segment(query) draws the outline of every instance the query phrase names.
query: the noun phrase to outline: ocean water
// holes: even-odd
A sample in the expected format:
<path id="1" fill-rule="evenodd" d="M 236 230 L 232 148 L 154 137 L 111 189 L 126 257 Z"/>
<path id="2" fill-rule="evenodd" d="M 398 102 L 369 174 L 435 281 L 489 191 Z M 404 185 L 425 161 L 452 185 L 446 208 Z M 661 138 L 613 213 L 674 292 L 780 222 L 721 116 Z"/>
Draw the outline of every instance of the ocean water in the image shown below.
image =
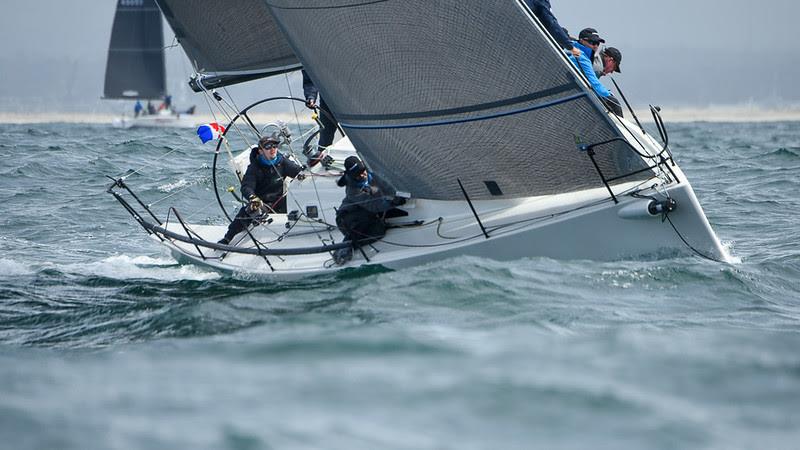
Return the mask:
<path id="1" fill-rule="evenodd" d="M 111 176 L 142 168 L 130 180 L 148 201 L 180 192 L 199 215 L 193 219 L 213 221 L 214 205 L 208 208 L 211 154 L 189 130 L 118 130 L 103 126 L 64 124 L 0 125 L 0 443 L 7 449 L 272 449 L 295 448 L 344 449 L 792 449 L 800 447 L 800 247 L 800 123 L 694 123 L 669 125 L 674 154 L 693 184 L 712 224 L 738 262 L 724 265 L 688 255 L 670 259 L 603 262 L 531 258 L 508 262 L 466 257 L 400 271 L 370 270 L 277 285 L 176 264 L 105 191 Z"/>

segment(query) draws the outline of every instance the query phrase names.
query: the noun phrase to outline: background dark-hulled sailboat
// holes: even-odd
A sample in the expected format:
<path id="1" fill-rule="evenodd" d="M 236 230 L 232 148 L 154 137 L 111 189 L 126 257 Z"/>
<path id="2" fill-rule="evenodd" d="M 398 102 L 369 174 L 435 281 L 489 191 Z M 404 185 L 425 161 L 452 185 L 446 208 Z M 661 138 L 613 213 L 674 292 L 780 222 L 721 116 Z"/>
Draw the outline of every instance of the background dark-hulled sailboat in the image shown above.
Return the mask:
<path id="1" fill-rule="evenodd" d="M 131 106 L 131 115 L 115 118 L 113 122 L 114 126 L 125 128 L 137 126 L 162 127 L 189 127 L 195 124 L 194 119 L 174 111 L 166 91 L 166 76 L 162 19 L 161 12 L 153 0 L 118 0 L 109 47 L 105 77 L 104 99 L 119 99 L 137 101 L 137 106 Z M 189 114 L 194 113 L 191 107 Z"/>

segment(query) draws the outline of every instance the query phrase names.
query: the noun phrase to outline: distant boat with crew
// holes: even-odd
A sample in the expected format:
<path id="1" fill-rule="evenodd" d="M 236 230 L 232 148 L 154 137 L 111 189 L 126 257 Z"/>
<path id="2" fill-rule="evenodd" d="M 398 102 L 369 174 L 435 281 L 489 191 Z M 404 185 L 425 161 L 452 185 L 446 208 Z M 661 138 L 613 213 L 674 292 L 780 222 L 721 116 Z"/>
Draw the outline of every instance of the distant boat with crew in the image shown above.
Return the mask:
<path id="1" fill-rule="evenodd" d="M 153 0 L 118 0 L 108 52 L 103 99 L 110 99 L 135 101 L 131 114 L 113 118 L 112 125 L 119 128 L 146 127 L 195 127 L 194 106 L 179 112 L 172 104 L 172 97 L 166 93 L 166 76 L 162 16 L 160 10 Z"/>

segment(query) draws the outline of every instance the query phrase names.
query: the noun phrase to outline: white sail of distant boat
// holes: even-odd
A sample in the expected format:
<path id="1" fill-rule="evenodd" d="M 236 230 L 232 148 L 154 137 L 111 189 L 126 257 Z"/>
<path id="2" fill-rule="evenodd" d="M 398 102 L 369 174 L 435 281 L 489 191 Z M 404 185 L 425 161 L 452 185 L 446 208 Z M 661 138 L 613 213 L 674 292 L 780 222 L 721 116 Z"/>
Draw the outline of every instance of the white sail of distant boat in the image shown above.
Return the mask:
<path id="1" fill-rule="evenodd" d="M 194 108 L 181 112 L 176 111 L 171 104 L 171 99 L 166 90 L 166 77 L 162 17 L 158 7 L 153 0 L 118 0 L 110 41 L 105 76 L 104 99 L 123 99 L 137 102 L 135 108 L 132 102 L 129 107 L 132 114 L 115 118 L 112 124 L 116 127 L 124 128 L 139 127 L 191 127 L 195 125 L 193 116 Z"/>
<path id="2" fill-rule="evenodd" d="M 151 235 L 168 247 L 177 259 L 221 270 L 262 273 L 275 278 L 291 278 L 368 265 L 400 268 L 467 254 L 504 260 L 535 256 L 604 260 L 638 256 L 692 253 L 719 261 L 727 258 L 699 203 L 689 182 L 672 157 L 658 108 L 651 108 L 662 144 L 638 125 L 608 111 L 522 0 L 498 0 L 479 2 L 411 0 L 230 0 L 210 14 L 200 15 L 185 1 L 157 0 L 181 44 L 200 72 L 193 82 L 198 90 L 217 97 L 209 88 L 286 71 L 303 63 L 348 135 L 326 151 L 336 162 L 311 168 L 311 181 L 292 182 L 287 194 L 293 213 L 272 215 L 269 222 L 248 230 L 229 245 L 217 244 L 227 226 L 189 223 L 172 207 L 165 221 L 139 200 L 139 210 L 122 195 L 133 192 L 122 177 L 108 189 Z M 332 265 L 332 252 L 346 246 L 332 219 L 344 192 L 330 180 L 344 157 L 358 153 L 372 170 L 410 198 L 402 208 L 408 215 L 387 220 L 390 228 L 383 240 L 361 248 L 349 263 Z M 214 157 L 215 174 L 226 152 L 240 174 L 247 162 L 233 156 L 232 130 L 262 133 L 266 128 L 254 125 L 249 106 L 232 119 Z M 238 39 L 251 29 L 271 32 L 252 41 Z M 285 148 L 292 152 L 293 138 L 284 132 Z"/>

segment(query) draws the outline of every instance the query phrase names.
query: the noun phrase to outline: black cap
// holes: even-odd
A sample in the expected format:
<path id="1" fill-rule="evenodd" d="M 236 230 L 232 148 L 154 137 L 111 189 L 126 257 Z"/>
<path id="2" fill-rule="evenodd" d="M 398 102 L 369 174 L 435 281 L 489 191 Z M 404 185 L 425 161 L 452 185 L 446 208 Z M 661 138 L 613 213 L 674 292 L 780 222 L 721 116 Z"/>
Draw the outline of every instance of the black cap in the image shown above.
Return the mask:
<path id="1" fill-rule="evenodd" d="M 580 33 L 578 39 L 581 40 L 586 40 L 592 43 L 605 43 L 605 40 L 600 37 L 596 29 L 592 28 L 584 28 Z"/>
<path id="2" fill-rule="evenodd" d="M 268 136 L 263 136 L 259 139 L 258 144 L 261 148 L 262 147 L 269 143 L 279 144 L 280 140 L 277 133 L 274 133 Z"/>
<path id="3" fill-rule="evenodd" d="M 612 47 L 608 47 L 603 50 L 604 54 L 612 58 L 616 63 L 616 67 L 614 71 L 621 74 L 621 69 L 620 67 L 622 59 L 622 55 L 620 51 L 616 48 Z"/>
<path id="4" fill-rule="evenodd" d="M 355 156 L 350 156 L 346 158 L 344 163 L 345 167 L 345 172 L 350 175 L 354 176 L 359 174 L 365 170 L 366 168 L 359 158 Z"/>

